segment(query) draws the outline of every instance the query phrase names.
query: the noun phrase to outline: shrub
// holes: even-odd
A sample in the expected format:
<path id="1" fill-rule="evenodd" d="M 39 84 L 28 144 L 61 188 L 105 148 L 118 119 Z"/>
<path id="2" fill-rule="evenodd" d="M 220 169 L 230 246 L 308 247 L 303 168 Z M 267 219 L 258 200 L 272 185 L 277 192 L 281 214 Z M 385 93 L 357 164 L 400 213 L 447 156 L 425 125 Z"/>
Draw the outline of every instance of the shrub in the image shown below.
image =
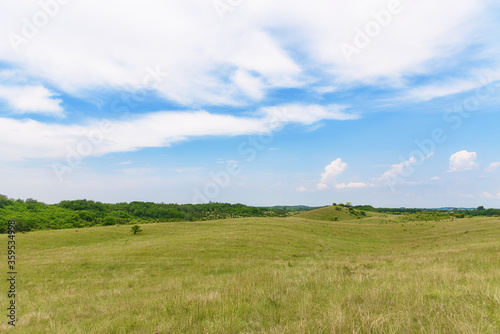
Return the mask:
<path id="1" fill-rule="evenodd" d="M 134 235 L 135 234 L 139 232 L 142 232 L 142 230 L 139 225 L 135 224 L 137 225 L 133 225 L 131 228 L 131 229 Z"/>
<path id="2" fill-rule="evenodd" d="M 112 216 L 106 216 L 103 221 L 103 225 L 107 226 L 111 225 L 115 225 L 116 221 L 116 219 Z"/>

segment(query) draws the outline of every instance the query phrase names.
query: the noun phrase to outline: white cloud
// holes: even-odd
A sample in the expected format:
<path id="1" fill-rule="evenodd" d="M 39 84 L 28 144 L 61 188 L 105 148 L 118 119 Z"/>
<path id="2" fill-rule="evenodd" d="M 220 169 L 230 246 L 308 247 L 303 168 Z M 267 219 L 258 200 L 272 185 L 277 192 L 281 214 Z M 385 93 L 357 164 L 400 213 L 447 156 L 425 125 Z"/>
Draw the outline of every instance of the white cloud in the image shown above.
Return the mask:
<path id="1" fill-rule="evenodd" d="M 348 167 L 347 163 L 343 162 L 341 158 L 338 158 L 325 167 L 325 171 L 321 175 L 321 179 L 319 183 L 317 183 L 314 189 L 308 189 L 302 186 L 296 190 L 300 192 L 307 191 L 321 191 L 329 189 L 333 187 L 337 189 L 351 189 L 371 187 L 375 185 L 361 182 L 340 183 L 336 180 L 336 176 L 337 176 L 346 170 Z"/>
<path id="2" fill-rule="evenodd" d="M 429 179 L 432 181 L 440 180 L 440 177 L 436 176 L 432 177 Z"/>
<path id="3" fill-rule="evenodd" d="M 125 161 L 118 163 L 112 165 L 127 165 L 132 163 L 129 159 L 128 161 Z"/>
<path id="4" fill-rule="evenodd" d="M 312 90 L 320 94 L 325 94 L 334 92 L 338 90 L 338 87 L 334 86 L 320 86 L 318 87 L 313 87 Z"/>
<path id="5" fill-rule="evenodd" d="M 149 174 L 155 170 L 152 168 L 129 168 L 131 169 L 126 169 L 120 170 L 125 174 L 131 176 L 139 176 Z"/>
<path id="6" fill-rule="evenodd" d="M 175 172 L 180 173 L 191 173 L 198 172 L 204 169 L 201 167 L 185 167 L 183 168 L 179 168 L 175 169 Z"/>
<path id="7" fill-rule="evenodd" d="M 402 99 L 407 99 L 419 102 L 424 101 L 428 101 L 437 98 L 466 92 L 475 89 L 475 90 L 472 96 L 476 98 L 480 101 L 490 98 L 494 92 L 494 88 L 488 87 L 490 84 L 497 85 L 496 81 L 500 80 L 500 68 L 497 68 L 474 70 L 472 74 L 467 74 L 468 78 L 465 79 L 449 78 L 444 79 L 437 83 L 431 83 L 424 86 L 419 86 L 411 89 L 405 93 Z"/>
<path id="8" fill-rule="evenodd" d="M 417 161 L 415 157 L 411 156 L 409 160 L 401 162 L 402 163 L 397 164 L 393 164 L 390 169 L 380 176 L 378 180 L 382 181 L 385 180 L 393 180 L 400 179 L 404 175 L 408 174 L 409 170 L 409 166 L 413 164 Z"/>
<path id="9" fill-rule="evenodd" d="M 470 37 L 478 22 L 477 17 L 487 12 L 486 1 L 461 0 L 402 2 L 402 9 L 380 33 L 348 64 L 339 46 L 344 42 L 353 43 L 357 28 L 364 29 L 367 23 L 374 20 L 372 12 L 387 8 L 387 0 L 366 0 L 355 2 L 318 0 L 311 2 L 277 0 L 271 2 L 263 0 L 248 1 L 227 13 L 224 21 L 220 20 L 211 1 L 196 0 L 164 2 L 145 0 L 138 7 L 135 1 L 121 1 L 119 6 L 95 0 L 86 0 L 60 6 L 59 12 L 26 43 L 19 44 L 16 53 L 6 37 L 0 44 L 0 61 L 14 65 L 28 77 L 50 83 L 67 93 L 78 95 L 105 88 L 134 90 L 140 87 L 147 67 L 156 65 L 169 75 L 158 85 L 150 87 L 167 99 L 186 105 L 240 105 L 243 99 L 260 100 L 269 90 L 286 87 L 301 87 L 312 82 L 318 82 L 318 92 L 330 92 L 321 87 L 335 87 L 346 82 L 372 82 L 379 79 L 392 79 L 383 82 L 396 82 L 405 75 L 432 71 L 434 66 L 443 65 L 430 61 L 458 53 L 472 43 L 479 44 L 483 42 Z M 0 12 L 0 30 L 12 35 L 22 36 L 23 17 L 30 18 L 41 9 L 38 2 L 9 2 L 9 8 Z M 88 24 L 88 17 L 92 17 L 92 25 Z"/>
<path id="10" fill-rule="evenodd" d="M 277 125 L 281 123 L 297 123 L 309 125 L 322 120 L 355 120 L 360 118 L 360 116 L 356 114 L 349 114 L 344 112 L 347 106 L 333 105 L 322 106 L 318 105 L 288 104 L 274 107 L 265 107 L 260 109 L 258 113 L 265 115 L 273 122 Z"/>
<path id="11" fill-rule="evenodd" d="M 477 87 L 481 86 L 481 83 L 477 81 L 469 81 L 461 80 L 457 82 L 442 82 L 438 84 L 434 84 L 425 86 L 420 86 L 410 90 L 405 97 L 411 100 L 420 101 L 427 101 L 436 98 L 451 95 L 468 91 Z"/>
<path id="12" fill-rule="evenodd" d="M 247 95 L 255 100 L 259 100 L 263 98 L 264 94 L 263 89 L 264 89 L 264 85 L 261 79 L 257 77 L 252 76 L 247 72 L 242 70 L 238 70 L 234 75 L 232 79 L 237 86 Z"/>
<path id="13" fill-rule="evenodd" d="M 492 162 L 486 169 L 485 167 L 485 171 L 489 172 L 493 172 L 494 171 L 499 167 L 500 167 L 500 162 Z"/>
<path id="14" fill-rule="evenodd" d="M 299 186 L 297 189 L 298 192 L 305 192 L 309 191 L 308 189 L 303 186 Z"/>
<path id="15" fill-rule="evenodd" d="M 330 185 L 336 184 L 335 177 L 347 169 L 347 163 L 342 162 L 341 158 L 337 158 L 337 159 L 333 161 L 325 167 L 325 172 L 321 174 L 321 179 L 317 186 L 318 190 L 328 189 Z"/>
<path id="16" fill-rule="evenodd" d="M 369 184 L 361 182 L 351 182 L 347 184 L 343 183 L 339 183 L 335 185 L 335 188 L 339 189 L 343 189 L 360 188 L 364 188 L 374 186 L 371 184 Z"/>
<path id="17" fill-rule="evenodd" d="M 500 199 L 500 192 L 495 195 L 496 194 L 492 194 L 488 192 L 485 192 L 481 194 L 480 197 L 488 199 Z"/>
<path id="18" fill-rule="evenodd" d="M 42 114 L 59 117 L 64 117 L 63 108 L 61 107 L 62 99 L 54 98 L 55 94 L 44 87 L 39 85 L 33 86 L 34 85 L 20 86 L 10 86 L 0 85 L 0 100 L 3 100 L 7 102 L 13 113 L 17 114 L 34 113 Z"/>
<path id="19" fill-rule="evenodd" d="M 406 181 L 408 177 L 410 177 L 414 170 L 415 166 L 430 158 L 435 154 L 432 152 L 426 156 L 424 156 L 422 160 L 418 160 L 413 156 L 409 158 L 409 159 L 398 164 L 393 164 L 390 169 L 380 176 L 377 180 L 386 182 L 392 185 L 395 184 L 416 184 L 418 183 Z"/>
<path id="20" fill-rule="evenodd" d="M 173 143 L 187 140 L 194 137 L 205 136 L 231 136 L 267 133 L 273 130 L 274 119 L 268 114 L 260 112 L 260 117 L 240 117 L 229 115 L 212 114 L 205 111 L 193 111 L 191 112 L 159 112 L 141 115 L 129 120 L 99 121 L 94 119 L 89 121 L 84 125 L 65 125 L 50 123 L 45 123 L 32 120 L 19 120 L 8 118 L 0 118 L 0 153 L 3 160 L 16 160 L 32 158 L 51 158 L 55 159 L 72 157 L 83 158 L 90 156 L 98 156 L 114 152 L 127 152 L 149 147 L 164 147 L 169 146 Z M 289 119 L 285 119 L 282 123 L 293 122 L 307 124 L 325 119 L 331 119 L 332 115 L 327 112 L 320 115 L 314 113 L 316 106 L 312 106 L 313 116 L 301 115 L 294 115 Z M 306 106 L 302 106 L 305 113 L 310 109 Z"/>
<path id="21" fill-rule="evenodd" d="M 449 163 L 449 168 L 448 172 L 464 171 L 468 170 L 477 169 L 478 165 L 475 161 L 477 157 L 477 152 L 470 152 L 463 150 L 458 152 L 451 155 Z"/>

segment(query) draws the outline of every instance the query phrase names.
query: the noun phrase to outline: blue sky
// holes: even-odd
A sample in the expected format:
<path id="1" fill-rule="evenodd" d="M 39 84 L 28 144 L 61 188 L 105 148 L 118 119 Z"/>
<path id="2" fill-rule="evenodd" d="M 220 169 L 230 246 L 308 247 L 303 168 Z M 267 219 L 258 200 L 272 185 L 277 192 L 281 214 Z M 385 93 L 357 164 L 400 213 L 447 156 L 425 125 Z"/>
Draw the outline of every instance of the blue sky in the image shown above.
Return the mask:
<path id="1" fill-rule="evenodd" d="M 107 202 L 142 201 L 189 203 L 213 201 L 259 205 L 323 205 L 340 202 L 396 207 L 486 206 L 500 208 L 500 111 L 500 79 L 499 6 L 493 1 L 355 1 L 266 1 L 224 0 L 156 1 L 104 3 L 92 0 L 44 0 L 0 3 L 0 192 L 12 198 L 35 198 L 48 203 L 69 199 L 85 198 Z"/>

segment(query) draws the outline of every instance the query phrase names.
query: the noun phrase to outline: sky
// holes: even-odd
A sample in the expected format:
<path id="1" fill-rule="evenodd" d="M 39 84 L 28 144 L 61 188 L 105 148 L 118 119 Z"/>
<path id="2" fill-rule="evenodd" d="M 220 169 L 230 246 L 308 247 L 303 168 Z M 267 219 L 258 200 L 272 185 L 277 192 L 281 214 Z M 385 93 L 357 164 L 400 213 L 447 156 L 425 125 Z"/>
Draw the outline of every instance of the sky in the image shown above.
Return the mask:
<path id="1" fill-rule="evenodd" d="M 83 198 L 110 203 L 141 201 L 176 203 L 226 202 L 260 206 L 277 205 L 325 205 L 348 202 L 384 207 L 500 207 L 500 6 L 495 1 L 477 0 L 406 0 L 312 1 L 216 0 L 133 1 L 59 0 L 16 1 L 0 0 L 0 193 L 12 198 L 33 198 L 48 203 Z"/>

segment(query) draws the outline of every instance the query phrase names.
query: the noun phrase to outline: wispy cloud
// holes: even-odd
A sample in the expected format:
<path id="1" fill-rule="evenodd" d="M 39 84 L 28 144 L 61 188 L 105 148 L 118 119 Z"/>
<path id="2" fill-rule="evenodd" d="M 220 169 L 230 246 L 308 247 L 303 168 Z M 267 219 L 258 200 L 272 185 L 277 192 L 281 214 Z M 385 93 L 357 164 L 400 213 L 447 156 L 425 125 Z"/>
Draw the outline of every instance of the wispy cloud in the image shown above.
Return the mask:
<path id="1" fill-rule="evenodd" d="M 341 105 L 335 105 L 335 104 L 323 106 L 315 104 L 310 105 L 302 104 L 287 104 L 274 107 L 266 107 L 262 108 L 257 112 L 269 118 L 279 115 L 279 121 L 286 123 L 298 123 L 308 125 L 316 123 L 322 120 L 355 120 L 360 118 L 359 114 L 346 113 L 345 111 L 348 107 Z"/>
<path id="2" fill-rule="evenodd" d="M 56 19 L 50 21 L 41 33 L 18 46 L 19 52 L 6 40 L 0 44 L 0 61 L 13 64 L 26 75 L 57 85 L 60 90 L 70 94 L 77 94 L 105 88 L 134 90 L 145 66 L 145 59 L 170 74 L 161 84 L 151 88 L 167 99 L 186 106 L 199 105 L 237 105 L 260 100 L 271 90 L 279 88 L 302 87 L 311 82 L 317 82 L 316 92 L 328 93 L 348 82 L 371 83 L 384 78 L 386 84 L 412 73 L 430 73 L 433 69 L 432 60 L 458 53 L 472 43 L 487 49 L 486 41 L 468 37 L 484 28 L 476 18 L 487 11 L 487 1 L 461 0 L 444 0 L 437 3 L 430 0 L 422 0 L 417 4 L 401 1 L 402 10 L 370 45 L 348 65 L 338 45 L 352 40 L 358 28 L 363 30 L 371 13 L 387 7 L 387 1 L 379 0 L 362 3 L 331 1 L 315 1 L 314 5 L 297 1 L 251 1 L 231 14 L 232 18 L 221 22 L 210 1 L 197 0 L 159 3 L 152 0 L 146 0 L 139 9 L 134 1 L 121 1 L 119 7 L 94 0 L 71 3 L 71 8 L 62 6 Z M 21 18 L 31 13 L 25 3 L 12 2 L 7 10 L 0 12 L 0 30 L 23 37 Z M 87 13 L 102 12 L 102 17 L 93 17 L 92 27 L 80 28 L 87 25 Z M 290 41 L 282 37 L 294 35 L 294 48 L 290 48 Z M 437 19 L 428 20 L 429 8 Z M 32 11 L 41 9 L 34 5 Z"/>
<path id="3" fill-rule="evenodd" d="M 128 161 L 125 161 L 113 164 L 114 165 L 119 165 L 117 166 L 124 165 L 128 165 L 132 163 L 129 159 Z"/>
<path id="4" fill-rule="evenodd" d="M 412 174 L 413 166 L 419 163 L 415 156 L 411 156 L 408 160 L 400 162 L 401 163 L 391 165 L 391 168 L 384 173 L 376 179 L 379 181 L 387 182 L 391 184 L 414 184 L 414 182 L 410 182 L 406 179 Z M 420 163 L 434 156 L 434 151 L 426 156 L 424 156 Z"/>
<path id="5" fill-rule="evenodd" d="M 354 189 L 370 187 L 374 186 L 375 185 L 371 184 L 360 182 L 352 182 L 345 184 L 346 183 L 341 183 L 335 184 L 335 188 L 340 189 Z"/>
<path id="6" fill-rule="evenodd" d="M 86 125 L 64 125 L 28 120 L 19 120 L 7 118 L 0 118 L 0 153 L 12 160 L 32 158 L 64 158 L 68 156 L 68 152 L 75 151 L 80 146 L 84 147 L 85 156 L 98 156 L 114 152 L 127 152 L 149 147 L 166 147 L 178 142 L 201 136 L 233 136 L 266 133 L 273 130 L 273 126 L 280 124 L 295 123 L 310 124 L 325 119 L 352 119 L 333 107 L 331 111 L 314 105 L 310 107 L 303 105 L 299 106 L 287 105 L 288 106 L 277 108 L 285 113 L 273 117 L 274 110 L 270 108 L 265 108 L 257 114 L 261 117 L 241 117 L 229 115 L 214 114 L 204 111 L 168 112 L 157 112 L 134 117 L 128 120 L 120 120 L 106 121 L 106 129 L 102 129 L 104 121 L 94 120 L 89 120 Z"/>
<path id="7" fill-rule="evenodd" d="M 140 176 L 152 173 L 154 170 L 154 168 L 130 168 L 128 169 L 122 169 L 121 171 L 125 174 L 131 176 Z"/>
<path id="8" fill-rule="evenodd" d="M 483 192 L 480 196 L 481 198 L 492 199 L 500 199 L 500 192 L 496 194 L 492 194 L 488 192 Z"/>
<path id="9" fill-rule="evenodd" d="M 484 169 L 487 172 L 492 172 L 496 170 L 500 167 L 500 162 L 492 162 L 488 167 Z"/>

